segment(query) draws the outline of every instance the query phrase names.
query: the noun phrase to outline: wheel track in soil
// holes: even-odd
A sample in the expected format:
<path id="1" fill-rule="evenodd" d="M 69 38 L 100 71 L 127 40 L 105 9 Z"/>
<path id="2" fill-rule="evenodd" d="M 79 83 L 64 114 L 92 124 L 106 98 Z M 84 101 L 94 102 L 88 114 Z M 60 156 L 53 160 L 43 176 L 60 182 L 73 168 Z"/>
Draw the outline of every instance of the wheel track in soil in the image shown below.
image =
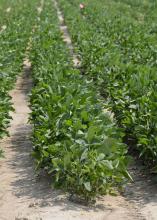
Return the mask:
<path id="1" fill-rule="evenodd" d="M 18 78 L 15 88 L 11 93 L 15 111 L 12 115 L 13 119 L 9 128 L 10 136 L 2 141 L 1 142 L 2 147 L 5 149 L 5 158 L 0 160 L 0 171 L 1 175 L 0 190 L 0 220 L 71 220 L 75 218 L 77 220 L 115 220 L 113 219 L 122 220 L 142 220 L 146 219 L 150 220 L 157 219 L 155 214 L 153 218 L 151 207 L 153 197 L 156 206 L 157 202 L 155 199 L 155 190 L 152 185 L 147 183 L 147 180 L 142 186 L 143 177 L 139 177 L 140 169 L 134 170 L 135 179 L 140 178 L 134 182 L 136 183 L 129 185 L 124 197 L 120 195 L 116 197 L 108 196 L 104 196 L 98 200 L 95 206 L 91 207 L 86 207 L 70 202 L 65 194 L 60 191 L 57 191 L 52 188 L 48 177 L 44 173 L 35 177 L 33 160 L 30 155 L 32 148 L 30 137 L 32 128 L 28 123 L 28 119 L 30 111 L 28 107 L 28 93 L 30 92 L 32 85 L 32 81 L 30 76 L 31 70 L 31 65 L 28 59 L 24 63 L 24 70 L 23 75 Z M 69 42 L 69 45 L 71 49 L 71 56 L 74 52 L 68 32 L 67 27 L 61 23 L 61 30 L 63 33 L 64 40 Z M 80 62 L 76 60 L 75 61 L 76 65 Z M 144 191 L 147 186 L 147 193 Z M 143 209 L 146 204 L 147 209 Z M 151 195 L 149 199 L 149 195 L 151 191 Z M 59 16 L 62 16 L 61 11 Z M 74 56 L 75 60 L 77 57 L 78 56 Z M 143 197 L 141 195 L 145 192 Z"/>

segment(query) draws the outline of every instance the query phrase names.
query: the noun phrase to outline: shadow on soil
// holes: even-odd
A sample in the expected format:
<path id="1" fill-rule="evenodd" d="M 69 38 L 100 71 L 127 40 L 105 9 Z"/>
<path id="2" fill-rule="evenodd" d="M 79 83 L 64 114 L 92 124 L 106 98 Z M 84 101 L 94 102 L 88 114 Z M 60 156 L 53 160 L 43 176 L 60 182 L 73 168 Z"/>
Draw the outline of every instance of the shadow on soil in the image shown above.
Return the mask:
<path id="1" fill-rule="evenodd" d="M 141 166 L 141 162 L 137 161 L 136 161 L 132 167 L 130 168 L 130 172 L 134 180 L 134 182 L 132 183 L 128 183 L 128 185 L 126 187 L 123 195 L 125 196 L 126 200 L 128 200 L 130 202 L 134 202 L 139 205 L 139 206 L 144 207 L 148 204 L 150 204 L 157 207 L 157 175 L 150 175 L 149 171 L 142 165 Z"/>

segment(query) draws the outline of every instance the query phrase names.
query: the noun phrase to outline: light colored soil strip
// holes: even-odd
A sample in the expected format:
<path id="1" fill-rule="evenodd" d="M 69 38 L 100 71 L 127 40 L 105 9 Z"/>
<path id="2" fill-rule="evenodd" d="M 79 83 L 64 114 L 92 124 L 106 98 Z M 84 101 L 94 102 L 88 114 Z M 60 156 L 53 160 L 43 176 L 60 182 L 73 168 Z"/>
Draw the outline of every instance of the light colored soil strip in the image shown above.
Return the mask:
<path id="1" fill-rule="evenodd" d="M 0 220 L 6 219 L 7 220 L 15 219 L 16 216 L 15 211 L 18 215 L 19 204 L 20 206 L 21 199 L 18 199 L 18 195 L 21 193 L 20 190 L 25 190 L 24 185 L 27 183 L 25 179 L 27 175 L 27 166 L 30 160 L 29 156 L 31 144 L 29 140 L 29 135 L 31 131 L 31 127 L 27 123 L 28 119 L 28 115 L 30 111 L 27 105 L 27 94 L 31 87 L 31 81 L 28 76 L 30 69 L 30 63 L 25 61 L 24 71 L 24 75 L 18 78 L 15 89 L 9 94 L 12 96 L 13 106 L 15 108 L 15 112 L 11 113 L 13 120 L 11 121 L 11 125 L 9 129 L 10 137 L 6 138 L 1 144 L 4 150 L 5 159 L 0 160 L 0 171 L 1 175 L 0 190 Z M 22 181 L 24 177 L 25 181 Z M 23 208 L 21 204 L 22 210 Z"/>
<path id="2" fill-rule="evenodd" d="M 60 29 L 63 36 L 64 43 L 65 41 L 69 49 L 71 55 L 73 59 L 74 67 L 79 67 L 80 65 L 80 59 L 79 61 L 78 56 L 79 55 L 75 54 L 71 39 L 69 34 L 67 26 L 65 24 L 63 15 L 61 11 L 58 6 L 58 4 L 56 0 L 53 0 L 54 5 L 56 9 L 58 17 L 60 24 Z"/>

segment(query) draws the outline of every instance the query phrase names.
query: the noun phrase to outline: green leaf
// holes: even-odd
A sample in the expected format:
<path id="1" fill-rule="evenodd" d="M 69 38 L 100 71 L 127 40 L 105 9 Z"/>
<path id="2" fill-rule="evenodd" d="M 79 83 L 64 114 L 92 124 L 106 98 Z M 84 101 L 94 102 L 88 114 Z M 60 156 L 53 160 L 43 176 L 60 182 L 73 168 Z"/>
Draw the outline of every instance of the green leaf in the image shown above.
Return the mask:
<path id="1" fill-rule="evenodd" d="M 106 166 L 109 170 L 113 170 L 113 168 L 112 161 L 106 160 L 101 161 L 101 162 L 104 166 L 105 164 L 105 168 Z"/>
<path id="2" fill-rule="evenodd" d="M 91 128 L 90 126 L 88 130 L 87 137 L 88 141 L 91 142 L 95 136 L 96 130 L 97 128 L 95 126 L 91 126 Z"/>
<path id="3" fill-rule="evenodd" d="M 87 159 L 88 154 L 88 150 L 87 149 L 82 153 L 81 157 L 80 161 L 81 159 L 81 161 Z"/>
<path id="4" fill-rule="evenodd" d="M 97 161 L 100 161 L 104 159 L 105 155 L 102 153 L 101 152 L 97 158 Z"/>
<path id="5" fill-rule="evenodd" d="M 90 182 L 85 182 L 84 185 L 86 189 L 86 190 L 90 192 L 91 190 L 91 186 Z"/>
<path id="6" fill-rule="evenodd" d="M 88 112 L 84 111 L 82 111 L 81 114 L 82 119 L 85 121 L 89 120 L 88 119 Z"/>

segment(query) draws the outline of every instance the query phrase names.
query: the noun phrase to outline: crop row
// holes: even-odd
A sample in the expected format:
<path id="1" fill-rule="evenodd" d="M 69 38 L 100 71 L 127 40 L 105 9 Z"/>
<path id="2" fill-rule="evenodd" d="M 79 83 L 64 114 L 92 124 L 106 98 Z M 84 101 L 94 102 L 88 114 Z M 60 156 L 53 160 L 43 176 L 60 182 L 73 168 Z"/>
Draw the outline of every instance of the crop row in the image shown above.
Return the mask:
<path id="1" fill-rule="evenodd" d="M 57 17 L 56 11 L 53 6 L 52 1 L 45 1 L 44 7 L 39 19 L 37 17 L 37 24 L 33 36 L 31 54 L 32 70 L 34 85 L 30 99 L 32 112 L 31 115 L 31 122 L 33 125 L 33 143 L 34 147 L 33 156 L 36 158 L 37 168 L 44 168 L 52 176 L 52 180 L 55 186 L 63 188 L 68 191 L 73 195 L 78 195 L 87 201 L 94 198 L 98 194 L 111 193 L 115 187 L 120 187 L 125 182 L 129 175 L 126 169 L 127 162 L 126 153 L 126 147 L 121 141 L 123 134 L 120 129 L 115 126 L 115 122 L 111 115 L 104 107 L 101 98 L 95 94 L 92 83 L 85 77 L 81 75 L 79 70 L 73 68 L 73 66 L 68 48 L 63 41 L 59 28 L 59 23 Z"/>
<path id="2" fill-rule="evenodd" d="M 35 18 L 36 5 L 37 1 L 31 1 L 23 2 L 18 0 L 13 3 L 14 7 L 15 8 L 11 7 L 11 11 L 8 15 L 6 11 L 1 15 L 0 39 L 0 139 L 4 137 L 7 133 L 8 135 L 7 128 L 11 118 L 9 114 L 10 111 L 13 111 L 13 109 L 9 92 L 13 87 L 15 83 L 17 75 L 22 72 L 23 60 L 25 56 L 25 53 L 29 38 Z"/>
<path id="3" fill-rule="evenodd" d="M 69 28 L 73 43 L 77 52 L 80 56 L 82 63 L 82 73 L 93 79 L 99 87 L 101 93 L 105 99 L 105 103 L 115 115 L 119 126 L 125 130 L 125 141 L 134 145 L 141 156 L 152 164 L 157 164 L 157 76 L 157 40 L 156 23 L 157 19 L 155 10 L 157 1 L 132 1 L 122 0 L 118 1 L 96 0 L 85 0 L 83 9 L 79 8 L 80 0 L 73 1 L 59 0 L 60 6 L 65 17 L 65 21 Z"/>

